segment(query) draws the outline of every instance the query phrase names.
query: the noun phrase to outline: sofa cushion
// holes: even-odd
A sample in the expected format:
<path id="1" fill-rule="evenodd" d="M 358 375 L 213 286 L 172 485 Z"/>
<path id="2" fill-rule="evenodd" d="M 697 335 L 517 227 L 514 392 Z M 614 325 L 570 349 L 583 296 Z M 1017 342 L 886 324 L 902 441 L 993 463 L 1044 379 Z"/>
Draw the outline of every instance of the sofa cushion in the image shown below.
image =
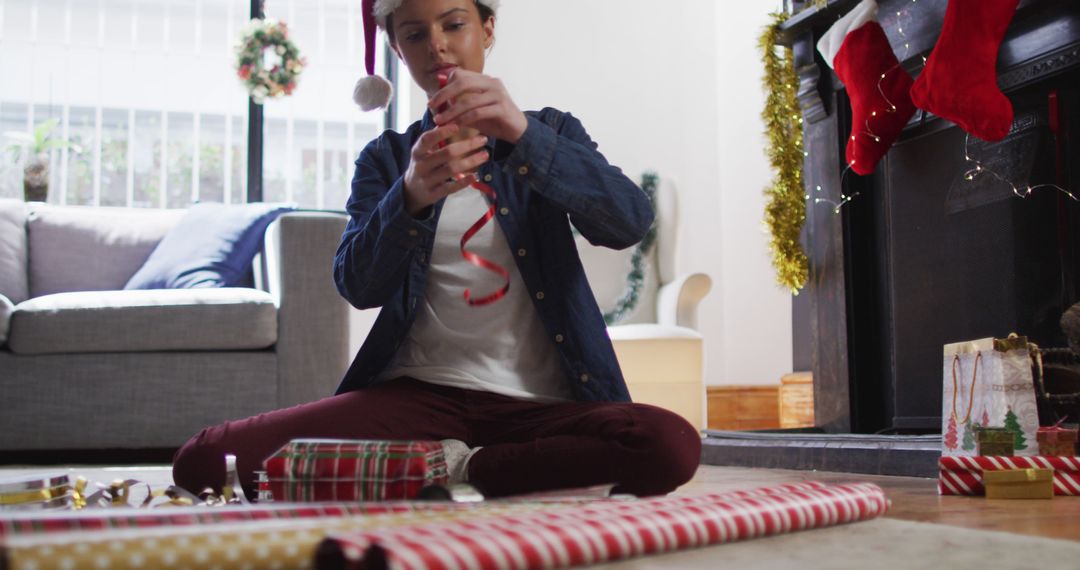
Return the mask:
<path id="1" fill-rule="evenodd" d="M 36 204 L 31 208 L 27 223 L 29 254 L 29 288 L 31 297 L 65 292 L 119 290 L 140 267 L 168 230 L 183 214 L 184 210 L 169 210 L 54 206 L 45 204 Z"/>
<path id="2" fill-rule="evenodd" d="M 25 300 L 29 295 L 27 271 L 26 207 L 24 202 L 3 198 L 0 202 L 0 293 L 15 303 Z"/>
<path id="3" fill-rule="evenodd" d="M 3 346 L 6 342 L 8 334 L 10 317 L 14 310 L 14 305 L 8 297 L 0 293 L 0 346 Z"/>
<path id="4" fill-rule="evenodd" d="M 64 293 L 34 298 L 17 305 L 10 321 L 9 345 L 12 352 L 19 354 L 173 351 L 188 350 L 250 350 L 267 348 L 277 341 L 277 311 L 272 295 L 259 290 L 238 288 L 134 291 L 108 291 Z"/>
<path id="5" fill-rule="evenodd" d="M 282 204 L 262 203 L 227 205 L 216 203 L 195 204 L 182 219 L 164 237 L 145 263 L 125 285 L 124 289 L 147 289 L 244 286 L 250 283 L 252 261 L 261 248 L 266 227 L 281 214 L 294 208 Z"/>

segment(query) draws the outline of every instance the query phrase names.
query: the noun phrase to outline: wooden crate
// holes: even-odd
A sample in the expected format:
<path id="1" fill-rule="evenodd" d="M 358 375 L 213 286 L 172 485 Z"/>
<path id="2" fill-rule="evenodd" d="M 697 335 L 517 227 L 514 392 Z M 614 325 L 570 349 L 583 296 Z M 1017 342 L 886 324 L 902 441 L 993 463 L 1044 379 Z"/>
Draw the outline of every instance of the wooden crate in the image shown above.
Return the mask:
<path id="1" fill-rule="evenodd" d="M 708 390 L 708 425 L 709 429 L 730 430 L 774 429 L 780 426 L 778 412 L 778 386 L 710 386 Z"/>
<path id="2" fill-rule="evenodd" d="M 793 428 L 814 427 L 814 420 L 813 385 L 811 372 L 795 372 L 782 377 L 779 392 L 779 422 L 781 428 Z"/>

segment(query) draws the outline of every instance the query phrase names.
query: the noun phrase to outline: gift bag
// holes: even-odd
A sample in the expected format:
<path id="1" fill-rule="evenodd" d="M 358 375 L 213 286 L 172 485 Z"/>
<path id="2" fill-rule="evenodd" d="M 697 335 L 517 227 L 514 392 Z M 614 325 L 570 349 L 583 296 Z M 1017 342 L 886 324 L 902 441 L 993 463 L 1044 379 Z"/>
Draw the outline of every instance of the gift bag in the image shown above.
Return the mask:
<path id="1" fill-rule="evenodd" d="M 1003 428 L 1010 433 L 1013 455 L 1038 456 L 1036 436 L 1039 424 L 1029 345 L 1026 338 L 1016 336 L 1005 339 L 989 338 L 945 345 L 943 361 L 942 446 L 944 456 L 978 456 L 978 439 L 982 428 Z M 987 429 L 983 435 L 1002 433 Z"/>

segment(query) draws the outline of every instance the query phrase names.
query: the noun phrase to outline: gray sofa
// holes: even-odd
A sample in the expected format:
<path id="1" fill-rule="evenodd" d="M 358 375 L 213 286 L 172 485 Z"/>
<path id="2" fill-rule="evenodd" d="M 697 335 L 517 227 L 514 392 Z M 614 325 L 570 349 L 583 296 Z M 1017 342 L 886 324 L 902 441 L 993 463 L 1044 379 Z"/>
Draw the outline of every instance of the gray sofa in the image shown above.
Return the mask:
<path id="1" fill-rule="evenodd" d="M 184 210 L 67 207 L 0 199 L 0 451 L 66 449 L 141 449 L 177 447 L 204 426 L 332 395 L 348 364 L 348 307 L 334 289 L 331 274 L 332 258 L 346 221 L 344 214 L 288 212 L 266 230 L 263 252 L 254 261 L 254 288 L 121 291 L 125 283 L 141 266 L 163 235 L 183 216 Z"/>

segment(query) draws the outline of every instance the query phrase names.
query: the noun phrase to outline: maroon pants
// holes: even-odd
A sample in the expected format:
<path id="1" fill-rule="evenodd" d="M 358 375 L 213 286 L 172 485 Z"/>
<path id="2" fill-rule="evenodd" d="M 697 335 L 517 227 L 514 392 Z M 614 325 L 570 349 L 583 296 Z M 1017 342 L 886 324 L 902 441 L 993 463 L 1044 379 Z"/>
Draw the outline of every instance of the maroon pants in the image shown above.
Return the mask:
<path id="1" fill-rule="evenodd" d="M 224 454 L 235 454 L 241 482 L 249 489 L 264 460 L 293 438 L 321 438 L 418 440 L 459 439 L 471 447 L 484 446 L 469 460 L 468 480 L 488 496 L 496 496 L 609 483 L 616 483 L 615 492 L 648 495 L 668 493 L 692 478 L 700 459 L 701 441 L 698 432 L 682 418 L 666 410 L 645 404 L 581 402 L 549 403 L 529 402 L 491 393 L 438 386 L 403 377 L 366 389 L 207 428 L 189 440 L 174 456 L 173 474 L 176 484 L 196 493 L 207 487 L 220 489 L 225 479 Z"/>

